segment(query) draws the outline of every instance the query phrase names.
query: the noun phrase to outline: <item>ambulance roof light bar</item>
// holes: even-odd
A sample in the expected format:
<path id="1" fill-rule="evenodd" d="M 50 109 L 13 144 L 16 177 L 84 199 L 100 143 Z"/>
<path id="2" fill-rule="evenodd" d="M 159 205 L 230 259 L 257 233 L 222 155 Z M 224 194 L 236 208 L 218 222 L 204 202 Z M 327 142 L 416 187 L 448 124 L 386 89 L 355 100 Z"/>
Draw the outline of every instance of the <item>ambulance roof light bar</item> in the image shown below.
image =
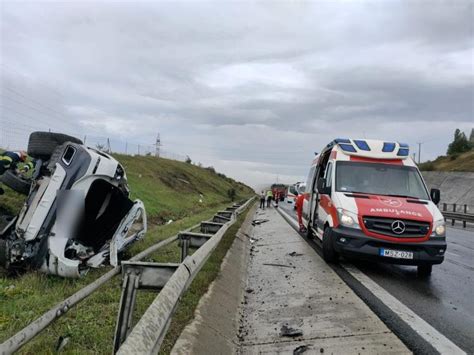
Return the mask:
<path id="1" fill-rule="evenodd" d="M 392 142 L 388 142 L 372 140 L 337 138 L 328 144 L 326 148 L 331 148 L 336 145 L 340 147 L 341 150 L 350 155 L 359 155 L 379 159 L 383 158 L 390 159 L 403 159 L 409 156 L 409 147 L 407 143 Z"/>

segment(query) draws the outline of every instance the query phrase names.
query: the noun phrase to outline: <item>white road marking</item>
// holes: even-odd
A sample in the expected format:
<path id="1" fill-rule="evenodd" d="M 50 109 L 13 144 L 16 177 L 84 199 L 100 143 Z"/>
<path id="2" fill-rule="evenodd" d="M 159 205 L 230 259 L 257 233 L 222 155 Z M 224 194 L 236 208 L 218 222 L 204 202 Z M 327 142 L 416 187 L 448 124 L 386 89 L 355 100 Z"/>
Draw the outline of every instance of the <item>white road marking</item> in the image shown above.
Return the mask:
<path id="1" fill-rule="evenodd" d="M 463 350 L 434 328 L 405 305 L 394 297 L 365 274 L 353 265 L 341 263 L 341 266 L 372 293 L 377 298 L 388 307 L 418 334 L 442 354 L 466 354 Z M 296 221 L 283 210 L 281 210 L 282 214 L 286 215 L 286 220 L 295 227 L 297 227 Z"/>
<path id="2" fill-rule="evenodd" d="M 376 297 L 392 310 L 397 315 L 418 334 L 442 354 L 466 354 L 464 351 L 439 332 L 410 309 L 390 294 L 356 267 L 349 264 L 341 264 L 349 273 L 363 285 Z"/>
<path id="3" fill-rule="evenodd" d="M 455 256 L 459 257 L 461 256 L 455 253 L 449 252 L 447 250 L 446 254 L 454 255 Z"/>

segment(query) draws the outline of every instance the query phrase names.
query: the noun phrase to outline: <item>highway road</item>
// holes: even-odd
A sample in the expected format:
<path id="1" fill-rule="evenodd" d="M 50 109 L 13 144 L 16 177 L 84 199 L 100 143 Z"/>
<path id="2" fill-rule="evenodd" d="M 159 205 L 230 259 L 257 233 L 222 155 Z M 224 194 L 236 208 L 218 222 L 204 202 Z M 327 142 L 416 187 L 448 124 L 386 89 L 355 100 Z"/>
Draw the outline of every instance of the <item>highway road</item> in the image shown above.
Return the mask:
<path id="1" fill-rule="evenodd" d="M 440 265 L 434 266 L 431 278 L 424 280 L 417 277 L 416 267 L 412 267 L 360 261 L 344 261 L 342 262 L 361 271 L 377 284 L 443 335 L 470 355 L 474 352 L 474 231 L 469 231 L 447 227 L 448 248 L 444 262 Z M 333 266 L 336 272 L 352 287 L 358 289 L 358 293 L 364 300 L 383 320 L 387 321 L 390 328 L 398 329 L 399 336 L 406 342 L 411 343 L 412 350 L 425 349 L 420 352 L 429 352 L 429 341 L 423 346 L 419 347 L 419 341 L 411 336 L 400 321 L 394 320 L 385 307 L 381 306 L 376 297 L 368 296 L 357 280 L 347 275 L 346 268 L 338 266 Z M 280 205 L 292 218 L 296 219 L 292 204 L 281 201 Z M 314 241 L 308 241 L 317 252 L 319 249 Z"/>

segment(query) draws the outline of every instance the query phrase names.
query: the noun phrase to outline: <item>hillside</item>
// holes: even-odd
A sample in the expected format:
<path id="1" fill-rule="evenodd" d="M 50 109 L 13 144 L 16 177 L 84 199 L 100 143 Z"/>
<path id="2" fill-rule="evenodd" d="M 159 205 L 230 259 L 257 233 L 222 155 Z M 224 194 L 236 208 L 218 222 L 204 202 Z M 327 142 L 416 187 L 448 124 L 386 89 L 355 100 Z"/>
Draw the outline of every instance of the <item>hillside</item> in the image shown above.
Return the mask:
<path id="1" fill-rule="evenodd" d="M 425 162 L 419 165 L 420 170 L 425 171 L 444 171 L 467 172 L 474 172 L 474 150 L 461 154 L 458 154 L 450 156 L 440 156 L 434 160 Z"/>
<path id="2" fill-rule="evenodd" d="M 120 161 L 124 167 L 129 181 L 132 199 L 139 198 L 144 202 L 150 222 L 156 224 L 160 224 L 171 219 L 175 220 L 214 206 L 230 200 L 227 194 L 228 190 L 232 188 L 236 191 L 236 200 L 250 196 L 254 193 L 251 188 L 230 178 L 216 172 L 211 168 L 203 168 L 187 163 L 160 158 L 140 156 L 115 155 L 116 159 Z M 7 193 L 0 197 L 0 212 L 16 213 L 21 207 L 24 197 L 3 186 Z"/>
<path id="3" fill-rule="evenodd" d="M 170 160 L 151 157 L 136 157 L 117 155 L 116 158 L 125 166 L 133 198 L 139 198 L 144 201 L 149 219 L 148 231 L 144 239 L 138 242 L 123 254 L 123 258 L 127 259 L 156 243 L 213 216 L 216 211 L 223 209 L 231 203 L 226 191 L 233 187 L 237 192 L 236 201 L 255 194 L 250 188 L 210 169 L 202 168 L 189 164 Z M 54 353 L 59 339 L 68 338 L 66 353 L 91 353 L 110 354 L 121 292 L 121 277 L 117 276 L 101 287 L 100 292 L 95 293 L 75 307 L 22 349 L 19 354 Z M 30 271 L 17 275 L 10 275 L 0 269 L 0 302 L 2 306 L 2 313 L 0 317 L 0 342 L 4 341 L 61 300 L 77 291 L 110 270 L 110 266 L 92 270 L 81 279 L 66 279 L 34 271 Z M 172 243 L 149 256 L 143 261 L 168 262 L 176 263 L 180 261 L 180 249 L 176 243 Z M 18 195 L 9 190 L 5 195 L 0 197 L 0 208 L 11 212 L 21 206 L 24 196 Z M 197 287 L 205 291 L 212 280 L 214 270 L 219 270 L 220 261 L 216 261 L 203 269 Z M 144 292 L 137 295 L 135 316 L 142 314 L 156 296 L 155 292 Z M 185 296 L 195 303 L 199 300 L 201 293 L 192 288 Z M 184 313 L 193 313 L 193 308 L 184 303 Z M 162 223 L 171 219 L 173 223 Z"/>

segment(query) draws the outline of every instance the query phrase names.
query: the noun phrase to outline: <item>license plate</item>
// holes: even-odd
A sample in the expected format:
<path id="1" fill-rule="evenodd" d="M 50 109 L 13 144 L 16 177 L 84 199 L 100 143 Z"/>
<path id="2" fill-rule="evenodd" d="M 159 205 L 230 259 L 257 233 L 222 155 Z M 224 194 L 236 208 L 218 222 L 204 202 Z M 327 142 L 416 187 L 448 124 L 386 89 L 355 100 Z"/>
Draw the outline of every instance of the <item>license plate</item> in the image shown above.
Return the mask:
<path id="1" fill-rule="evenodd" d="M 406 251 L 402 251 L 387 249 L 381 248 L 379 252 L 380 257 L 381 256 L 394 258 L 403 259 L 413 259 L 413 252 Z"/>

